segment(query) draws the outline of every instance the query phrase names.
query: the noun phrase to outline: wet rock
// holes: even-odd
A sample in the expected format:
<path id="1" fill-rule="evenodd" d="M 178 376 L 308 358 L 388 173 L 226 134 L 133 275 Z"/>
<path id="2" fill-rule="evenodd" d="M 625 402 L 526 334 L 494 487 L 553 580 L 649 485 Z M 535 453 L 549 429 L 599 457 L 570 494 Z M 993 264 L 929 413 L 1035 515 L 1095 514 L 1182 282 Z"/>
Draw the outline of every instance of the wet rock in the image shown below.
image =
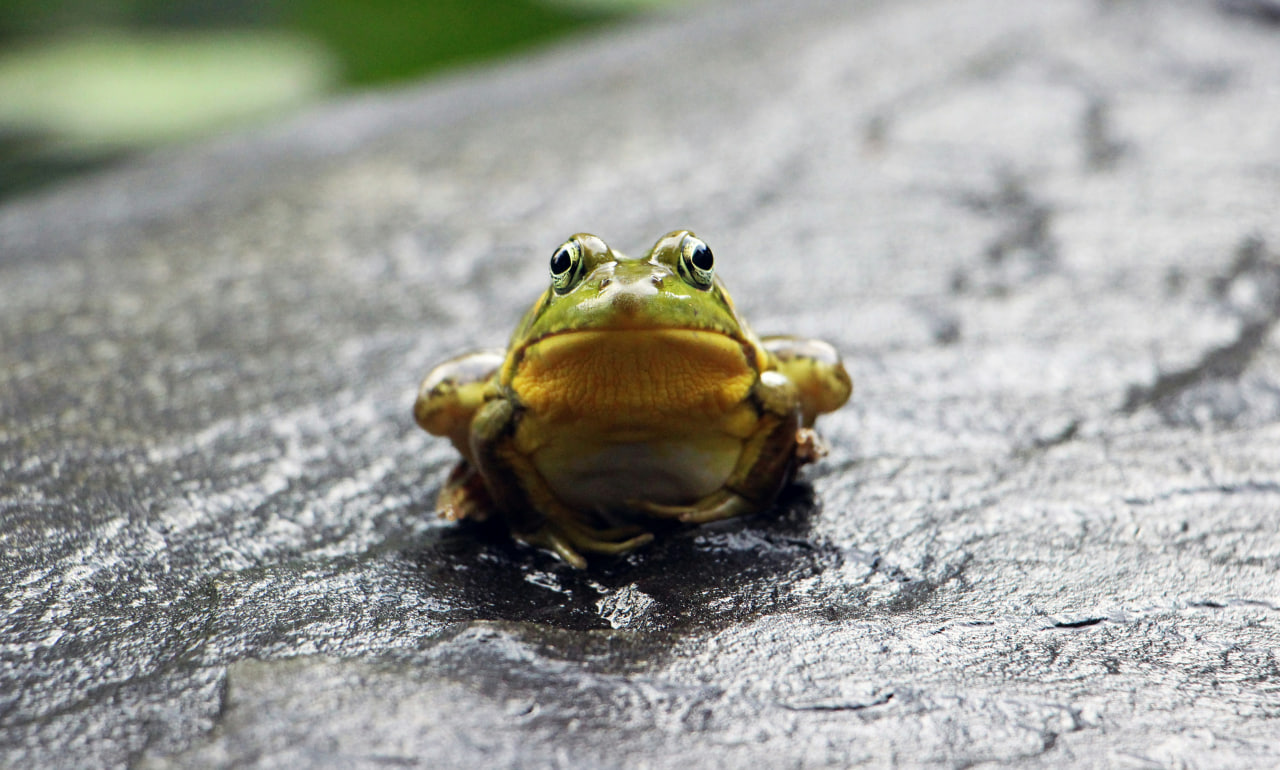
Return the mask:
<path id="1" fill-rule="evenodd" d="M 267 131 L 173 152 L 0 210 L 0 764 L 15 766 L 689 765 L 1143 765 L 1266 766 L 1280 762 L 1273 729 L 1280 702 L 1280 480 L 1279 211 L 1280 40 L 1261 3 L 918 1 L 874 4 L 724 4 L 582 40 L 507 67 L 339 104 Z M 668 532 L 648 549 L 577 572 L 484 526 L 442 523 L 430 510 L 453 453 L 413 426 L 409 411 L 417 381 L 434 361 L 464 348 L 499 344 L 544 284 L 547 254 L 569 233 L 586 229 L 633 253 L 673 227 L 693 227 L 714 246 L 725 279 L 757 331 L 822 335 L 844 351 L 859 387 L 851 405 L 821 425 L 833 451 L 769 511 L 741 520 Z"/>

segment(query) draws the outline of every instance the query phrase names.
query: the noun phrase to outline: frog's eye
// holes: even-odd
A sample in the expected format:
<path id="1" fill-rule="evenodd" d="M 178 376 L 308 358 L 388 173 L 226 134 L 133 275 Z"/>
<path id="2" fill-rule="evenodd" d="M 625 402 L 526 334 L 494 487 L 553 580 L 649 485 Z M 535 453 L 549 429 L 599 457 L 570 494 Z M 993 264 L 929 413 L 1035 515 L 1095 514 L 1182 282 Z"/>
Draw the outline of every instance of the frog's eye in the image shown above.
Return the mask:
<path id="1" fill-rule="evenodd" d="M 555 251 L 550 260 L 550 270 L 553 287 L 557 293 L 563 294 L 571 289 L 576 283 L 581 273 L 582 265 L 582 250 L 576 240 L 568 240 Z"/>
<path id="2" fill-rule="evenodd" d="M 679 272 L 685 280 L 698 288 L 707 289 L 711 287 L 714 279 L 713 275 L 714 261 L 713 253 L 707 244 L 695 236 L 687 235 L 681 243 L 681 257 L 679 265 Z"/>

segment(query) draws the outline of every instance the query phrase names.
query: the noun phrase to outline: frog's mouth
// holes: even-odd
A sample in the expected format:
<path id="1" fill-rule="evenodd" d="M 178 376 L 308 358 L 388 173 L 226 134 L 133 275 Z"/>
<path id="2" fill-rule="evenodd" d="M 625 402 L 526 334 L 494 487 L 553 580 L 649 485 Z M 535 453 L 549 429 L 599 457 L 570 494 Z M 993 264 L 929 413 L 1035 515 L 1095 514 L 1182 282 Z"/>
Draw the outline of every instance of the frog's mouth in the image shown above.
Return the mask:
<path id="1" fill-rule="evenodd" d="M 693 329 L 625 330 L 579 330 L 547 336 L 526 347 L 510 382 L 522 404 L 533 411 L 568 420 L 608 415 L 625 418 L 679 412 L 692 417 L 721 415 L 744 401 L 757 378 L 758 365 L 741 341 L 718 331 Z"/>

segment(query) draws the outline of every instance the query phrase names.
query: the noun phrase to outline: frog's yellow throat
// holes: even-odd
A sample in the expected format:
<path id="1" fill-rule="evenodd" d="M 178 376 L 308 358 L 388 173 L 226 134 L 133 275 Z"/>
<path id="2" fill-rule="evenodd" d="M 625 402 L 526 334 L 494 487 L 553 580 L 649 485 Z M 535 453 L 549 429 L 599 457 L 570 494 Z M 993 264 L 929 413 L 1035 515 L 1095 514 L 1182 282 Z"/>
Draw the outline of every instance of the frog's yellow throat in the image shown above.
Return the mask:
<path id="1" fill-rule="evenodd" d="M 736 339 L 716 331 L 683 329 L 651 330 L 598 330 L 569 332 L 548 336 L 526 348 L 510 383 L 522 405 L 544 419 L 569 421 L 579 419 L 630 422 L 678 413 L 689 419 L 715 419 L 743 402 L 757 378 L 757 361 L 748 360 L 749 349 Z"/>

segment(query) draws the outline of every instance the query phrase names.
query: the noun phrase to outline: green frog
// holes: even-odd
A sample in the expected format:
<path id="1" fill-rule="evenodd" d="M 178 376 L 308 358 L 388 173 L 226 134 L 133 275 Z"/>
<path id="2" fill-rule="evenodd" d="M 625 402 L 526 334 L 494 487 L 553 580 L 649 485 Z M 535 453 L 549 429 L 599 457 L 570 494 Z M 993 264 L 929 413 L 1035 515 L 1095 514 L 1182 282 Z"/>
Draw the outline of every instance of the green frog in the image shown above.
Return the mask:
<path id="1" fill-rule="evenodd" d="M 739 315 L 716 270 L 712 249 L 690 231 L 676 231 L 661 237 L 644 258 L 626 258 L 593 234 L 575 234 L 554 251 L 550 261 L 550 285 L 523 317 L 505 349 L 465 354 L 438 365 L 422 381 L 414 407 L 416 423 L 434 435 L 448 437 L 462 456 L 441 490 L 436 508 L 448 519 L 482 519 L 498 514 L 517 539 L 550 550 L 574 567 L 585 568 L 583 553 L 619 554 L 650 543 L 657 520 L 703 523 L 759 511 L 770 505 L 798 467 L 821 456 L 826 450 L 812 429 L 817 416 L 840 408 L 852 394 L 852 382 L 834 348 L 825 342 L 788 336 L 757 337 Z"/>

